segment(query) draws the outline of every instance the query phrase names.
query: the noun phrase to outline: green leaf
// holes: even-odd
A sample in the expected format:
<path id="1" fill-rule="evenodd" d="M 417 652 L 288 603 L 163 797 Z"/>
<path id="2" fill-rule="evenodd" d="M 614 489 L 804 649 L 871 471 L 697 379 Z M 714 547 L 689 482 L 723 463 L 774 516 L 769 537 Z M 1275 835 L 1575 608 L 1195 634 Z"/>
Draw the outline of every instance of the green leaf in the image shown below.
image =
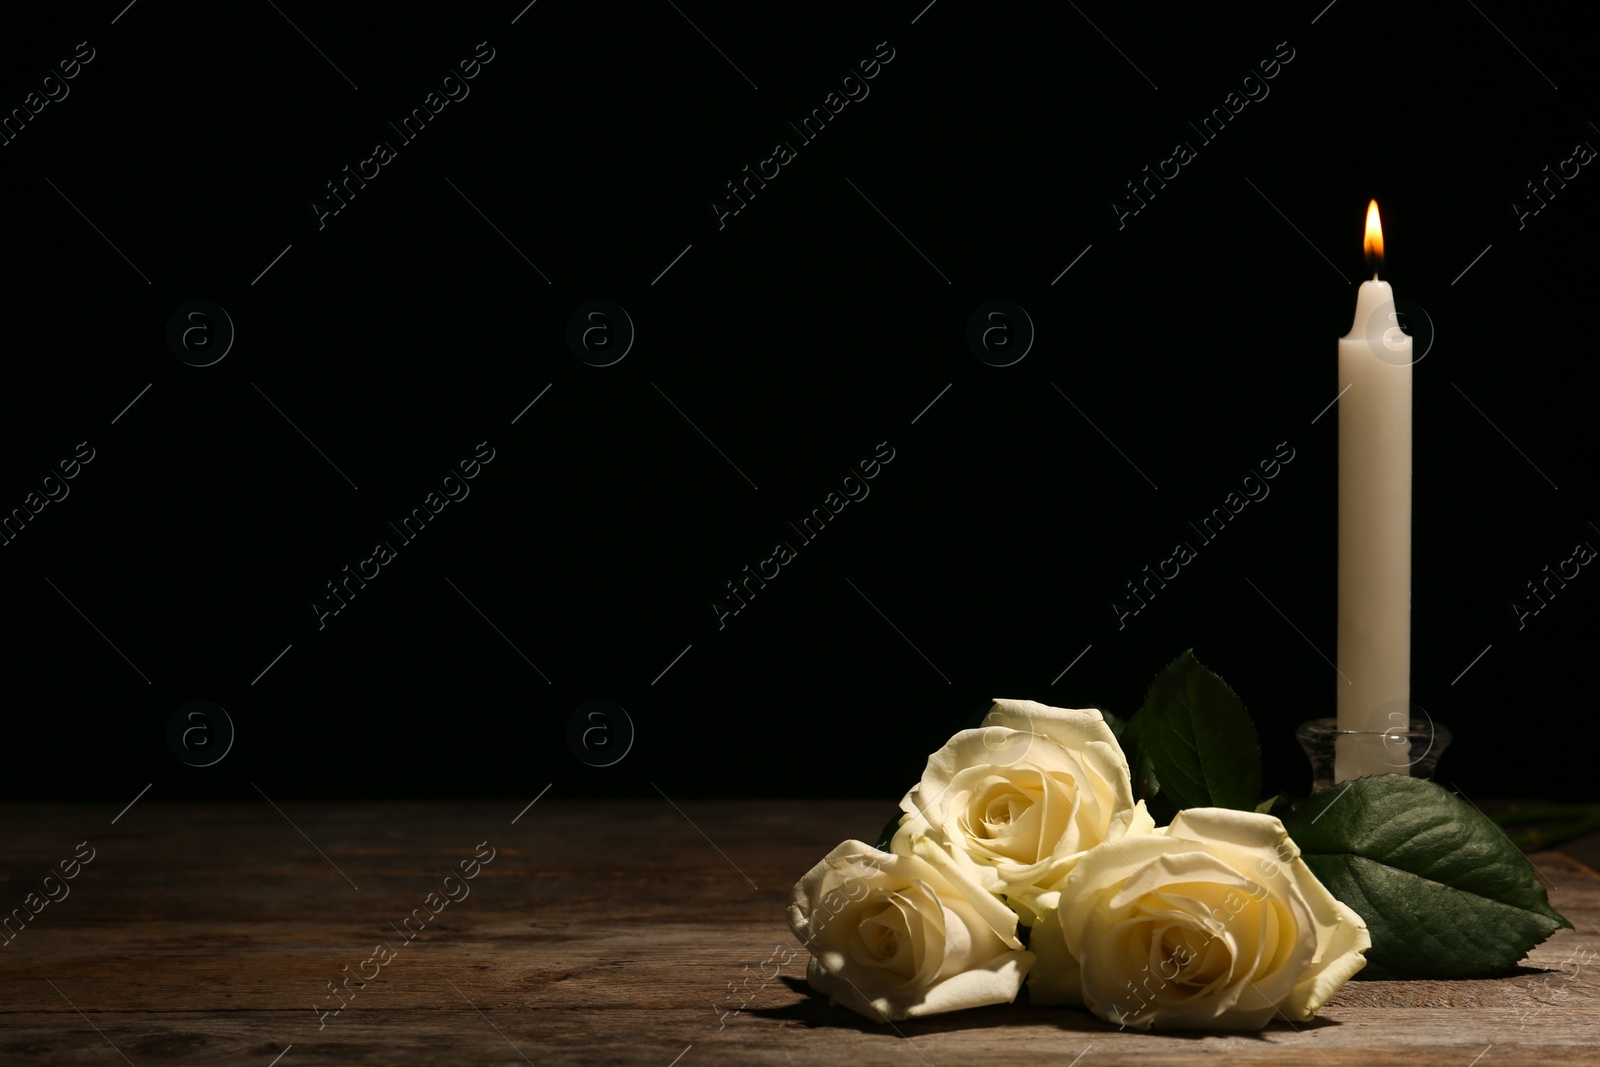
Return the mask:
<path id="1" fill-rule="evenodd" d="M 890 852 L 890 844 L 902 821 L 905 816 L 903 812 L 897 810 L 883 828 L 875 846 L 879 851 Z"/>
<path id="2" fill-rule="evenodd" d="M 1334 896 L 1355 910 L 1367 923 L 1373 944 L 1366 957 L 1375 965 L 1398 975 L 1448 979 L 1475 978 L 1507 971 L 1558 928 L 1572 925 L 1551 907 L 1531 865 L 1504 833 L 1471 805 L 1430 781 L 1384 773 L 1323 790 L 1283 821 L 1309 867 Z"/>
<path id="3" fill-rule="evenodd" d="M 1269 814 L 1282 818 L 1292 810 L 1291 798 L 1285 794 L 1277 794 L 1258 803 L 1254 810 L 1259 813 Z"/>
<path id="4" fill-rule="evenodd" d="M 1157 777 L 1149 753 L 1138 741 L 1138 718 L 1137 714 L 1129 724 L 1124 749 L 1129 761 L 1134 800 L 1144 800 L 1148 812 L 1158 825 L 1164 825 L 1170 822 L 1177 809 L 1169 798 L 1161 793 L 1161 784 Z"/>
<path id="5" fill-rule="evenodd" d="M 1139 715 L 1129 718 L 1120 718 L 1105 710 L 1101 710 L 1102 717 L 1106 718 L 1106 724 L 1122 749 L 1123 756 L 1128 760 L 1128 776 L 1133 787 L 1133 799 L 1145 801 L 1152 817 L 1159 823 L 1164 821 L 1157 813 L 1157 793 L 1162 791 L 1162 784 L 1155 780 L 1155 768 L 1150 763 L 1149 754 L 1139 742 Z M 1166 811 L 1166 821 L 1171 822 L 1171 811 Z"/>
<path id="6" fill-rule="evenodd" d="M 1165 826 L 1169 824 L 1177 813 L 1179 809 L 1169 795 L 1158 791 L 1152 791 L 1141 797 L 1136 794 L 1135 800 L 1144 799 L 1146 806 L 1146 810 L 1157 826 Z"/>
<path id="7" fill-rule="evenodd" d="M 1153 796 L 1159 789 L 1153 772 L 1137 740 L 1136 720 L 1122 718 L 1099 708 L 1101 714 L 1120 746 L 1130 769 L 1130 782 L 1135 800 Z"/>
<path id="8" fill-rule="evenodd" d="M 1139 747 L 1150 765 L 1151 778 L 1174 808 L 1213 806 L 1252 810 L 1259 794 L 1261 774 L 1260 749 L 1254 726 L 1242 702 L 1223 680 L 1199 663 L 1190 649 L 1158 674 L 1152 683 L 1133 724 Z"/>
<path id="9" fill-rule="evenodd" d="M 1126 752 L 1128 745 L 1127 735 L 1130 721 L 1103 709 L 1097 709 L 1100 713 L 1116 739 Z"/>

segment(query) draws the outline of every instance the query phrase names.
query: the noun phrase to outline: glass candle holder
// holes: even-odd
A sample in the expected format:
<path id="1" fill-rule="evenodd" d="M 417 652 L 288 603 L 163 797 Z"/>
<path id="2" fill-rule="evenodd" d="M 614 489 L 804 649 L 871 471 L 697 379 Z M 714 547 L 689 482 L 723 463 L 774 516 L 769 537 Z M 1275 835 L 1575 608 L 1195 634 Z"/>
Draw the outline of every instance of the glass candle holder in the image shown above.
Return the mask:
<path id="1" fill-rule="evenodd" d="M 1430 719 L 1411 719 L 1406 729 L 1395 726 L 1379 731 L 1339 730 L 1336 718 L 1322 718 L 1301 723 L 1295 734 L 1312 765 L 1312 793 L 1334 785 L 1336 745 L 1340 737 L 1361 739 L 1365 747 L 1382 753 L 1381 760 L 1390 772 L 1425 779 L 1432 779 L 1439 759 L 1452 740 L 1451 731 Z"/>

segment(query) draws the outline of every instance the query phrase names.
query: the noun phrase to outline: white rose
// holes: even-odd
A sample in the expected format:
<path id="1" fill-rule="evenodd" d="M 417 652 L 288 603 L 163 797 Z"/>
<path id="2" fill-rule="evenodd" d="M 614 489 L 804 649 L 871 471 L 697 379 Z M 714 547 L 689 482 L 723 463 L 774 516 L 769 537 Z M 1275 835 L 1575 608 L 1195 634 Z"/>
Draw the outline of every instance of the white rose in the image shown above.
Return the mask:
<path id="1" fill-rule="evenodd" d="M 965 878 L 942 852 L 928 848 L 925 855 L 890 855 L 853 839 L 838 846 L 795 885 L 788 910 L 789 927 L 812 954 L 807 977 L 813 989 L 875 1021 L 897 1020 L 1014 1001 L 1034 957 L 1016 938 L 1016 917 L 1004 905 Z"/>
<path id="2" fill-rule="evenodd" d="M 997 699 L 980 728 L 961 731 L 929 758 L 921 780 L 900 803 L 907 815 L 891 844 L 895 852 L 910 852 L 914 841 L 928 837 L 944 847 L 967 874 L 991 893 L 1005 898 L 1028 926 L 1040 920 L 1054 904 L 1053 891 L 1086 851 L 1115 836 L 1154 829 L 1154 821 L 1132 797 L 1128 764 L 1120 746 L 1098 709 L 1061 709 L 1026 700 Z"/>
<path id="3" fill-rule="evenodd" d="M 1371 941 L 1364 921 L 1316 880 L 1278 818 L 1263 814 L 1219 808 L 1194 808 L 1180 812 L 1169 826 L 1152 833 L 1126 836 L 1095 849 L 1081 860 L 1061 888 L 1058 912 L 1035 929 L 1029 946 L 1039 957 L 1030 989 L 1032 1003 L 1072 1003 L 1075 990 L 1084 1006 L 1106 1020 L 1137 1029 L 1258 1030 L 1279 1014 L 1292 1021 L 1308 1020 L 1348 978 L 1361 969 Z"/>

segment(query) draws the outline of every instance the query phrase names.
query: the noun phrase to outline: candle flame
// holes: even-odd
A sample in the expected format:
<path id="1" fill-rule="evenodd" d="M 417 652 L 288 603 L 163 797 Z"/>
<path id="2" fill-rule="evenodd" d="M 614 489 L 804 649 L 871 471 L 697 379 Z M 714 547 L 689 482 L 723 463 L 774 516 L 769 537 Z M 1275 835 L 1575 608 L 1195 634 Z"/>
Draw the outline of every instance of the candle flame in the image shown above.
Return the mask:
<path id="1" fill-rule="evenodd" d="M 1376 200 L 1371 200 L 1367 210 L 1364 243 L 1364 250 L 1367 261 L 1373 270 L 1375 279 L 1383 261 L 1384 251 L 1382 230 Z"/>

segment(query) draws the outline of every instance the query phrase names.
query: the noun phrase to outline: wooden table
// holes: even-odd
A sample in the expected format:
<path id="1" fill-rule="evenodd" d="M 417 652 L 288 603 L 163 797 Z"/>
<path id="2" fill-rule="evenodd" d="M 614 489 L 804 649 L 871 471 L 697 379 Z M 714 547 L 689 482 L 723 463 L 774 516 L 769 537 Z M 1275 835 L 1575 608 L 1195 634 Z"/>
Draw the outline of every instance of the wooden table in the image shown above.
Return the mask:
<path id="1" fill-rule="evenodd" d="M 547 796 L 517 817 L 526 799 L 497 803 L 241 803 L 184 806 L 142 799 L 112 824 L 116 806 L 5 805 L 0 908 L 16 908 L 82 840 L 95 851 L 61 900 L 44 906 L 0 952 L 0 1064 L 200 1064 L 248 1067 L 372 1064 L 625 1064 L 643 1067 L 847 1063 L 898 1067 L 1024 1064 L 1408 1064 L 1450 1067 L 1600 1063 L 1600 877 L 1594 870 L 1600 839 L 1532 858 L 1552 884 L 1551 899 L 1577 926 L 1537 948 L 1518 975 L 1480 982 L 1349 982 L 1312 1025 L 1275 1024 L 1259 1035 L 1151 1036 L 1119 1031 L 1078 1010 L 1001 1007 L 891 1026 L 877 1025 L 807 995 L 802 954 L 768 981 L 774 948 L 795 945 L 782 916 L 792 882 L 843 837 L 870 837 L 886 818 L 882 802 L 579 802 Z M 483 844 L 494 855 L 455 903 L 427 898 Z M 341 1014 L 320 1016 L 315 1005 L 336 1006 L 327 984 L 360 972 Z M 407 943 L 398 929 L 416 908 L 431 921 Z M 369 961 L 379 941 L 394 953 L 383 966 Z M 728 992 L 748 980 L 748 1007 Z"/>

